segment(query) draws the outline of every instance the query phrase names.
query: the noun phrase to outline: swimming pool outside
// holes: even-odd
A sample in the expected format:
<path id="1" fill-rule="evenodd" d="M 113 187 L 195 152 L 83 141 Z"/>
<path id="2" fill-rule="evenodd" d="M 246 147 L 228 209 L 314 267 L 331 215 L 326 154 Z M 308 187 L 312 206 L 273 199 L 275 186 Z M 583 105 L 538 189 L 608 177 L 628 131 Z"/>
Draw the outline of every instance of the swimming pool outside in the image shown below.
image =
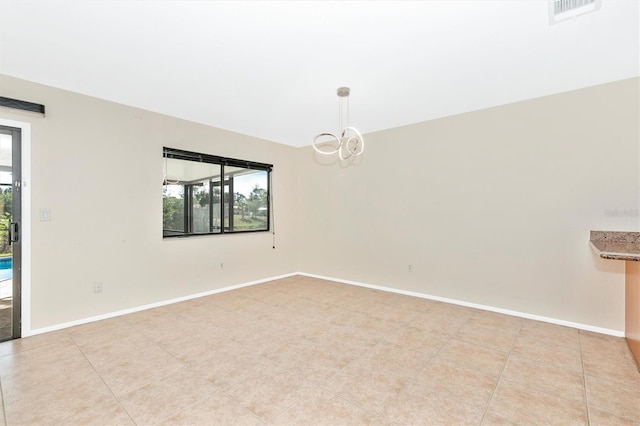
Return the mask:
<path id="1" fill-rule="evenodd" d="M 4 257 L 0 258 L 0 281 L 6 280 L 12 278 L 12 257 L 10 256 L 6 256 L 8 257 Z"/>

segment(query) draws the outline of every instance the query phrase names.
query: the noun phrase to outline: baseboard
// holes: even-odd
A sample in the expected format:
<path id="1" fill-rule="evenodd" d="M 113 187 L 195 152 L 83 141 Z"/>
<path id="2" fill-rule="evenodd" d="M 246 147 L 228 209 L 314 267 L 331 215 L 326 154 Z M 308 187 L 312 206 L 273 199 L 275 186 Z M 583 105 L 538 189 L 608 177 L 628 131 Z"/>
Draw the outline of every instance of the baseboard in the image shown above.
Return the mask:
<path id="1" fill-rule="evenodd" d="M 35 329 L 21 337 L 26 337 L 67 328 L 75 326 L 120 316 L 145 310 L 185 301 L 197 298 L 225 292 L 262 283 L 297 275 L 299 273 L 291 273 L 280 275 L 226 287 L 176 298 L 154 303 L 108 313 L 78 320 L 63 323 L 52 326 Z"/>
<path id="2" fill-rule="evenodd" d="M 499 313 L 553 324 L 570 327 L 582 330 L 619 337 L 625 337 L 624 331 L 604 328 L 547 317 L 526 313 L 484 305 L 436 296 L 410 291 L 358 282 L 308 273 L 300 272 L 299 275 L 326 280 L 378 290 L 432 300 Z"/>
<path id="3" fill-rule="evenodd" d="M 27 334 L 23 333 L 23 337 L 31 336 L 115 317 L 202 297 L 225 292 L 292 276 L 299 275 L 326 280 L 393 293 L 411 296 L 494 312 L 573 328 L 619 337 L 624 337 L 624 331 L 609 329 L 547 317 L 463 301 L 416 292 L 381 286 L 354 281 L 308 273 L 301 272 L 280 275 L 230 286 L 177 298 L 95 316 L 32 330 Z"/>

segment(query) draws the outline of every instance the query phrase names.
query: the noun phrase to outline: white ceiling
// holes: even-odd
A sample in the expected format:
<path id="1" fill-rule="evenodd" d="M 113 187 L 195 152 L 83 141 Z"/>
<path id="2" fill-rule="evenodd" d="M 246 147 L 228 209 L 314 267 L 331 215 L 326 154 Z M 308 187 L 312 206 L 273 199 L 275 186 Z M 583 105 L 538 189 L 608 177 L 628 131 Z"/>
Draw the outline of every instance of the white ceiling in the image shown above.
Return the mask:
<path id="1" fill-rule="evenodd" d="M 318 2 L 118 1 L 56 1 L 0 0 L 0 73 L 295 146 L 309 145 L 317 132 L 338 130 L 338 86 L 350 86 L 351 124 L 365 133 L 640 75 L 640 0 L 604 0 L 600 11 L 549 26 L 547 0 L 395 1 Z"/>

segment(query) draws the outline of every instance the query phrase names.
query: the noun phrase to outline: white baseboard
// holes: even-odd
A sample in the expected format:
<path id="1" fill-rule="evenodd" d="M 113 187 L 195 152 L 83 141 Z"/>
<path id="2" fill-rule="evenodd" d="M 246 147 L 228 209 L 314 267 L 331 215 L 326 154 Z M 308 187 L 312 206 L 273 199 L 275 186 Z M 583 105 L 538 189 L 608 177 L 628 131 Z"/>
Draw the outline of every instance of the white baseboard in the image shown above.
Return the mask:
<path id="1" fill-rule="evenodd" d="M 624 331 L 609 329 L 542 316 L 483 305 L 410 291 L 380 286 L 348 280 L 301 272 L 297 272 L 267 278 L 235 285 L 190 295 L 109 313 L 32 330 L 27 334 L 23 333 L 23 337 L 35 335 L 58 330 L 141 311 L 184 301 L 220 293 L 288 277 L 299 275 L 326 280 L 388 292 L 432 300 L 494 312 L 518 317 L 540 321 L 613 336 L 624 337 Z"/>
<path id="2" fill-rule="evenodd" d="M 547 317 L 484 305 L 483 305 L 421 293 L 374 285 L 348 280 L 341 279 L 314 274 L 299 272 L 299 275 L 326 280 L 378 290 L 421 298 L 453 304 L 468 307 L 529 319 L 593 332 L 619 337 L 625 337 L 624 331 L 597 327 L 586 324 L 578 323 Z"/>
<path id="3" fill-rule="evenodd" d="M 297 275 L 297 273 L 291 273 L 258 280 L 230 286 L 168 300 L 117 311 L 78 320 L 63 323 L 52 326 L 35 329 L 25 335 L 24 332 L 22 337 L 26 337 L 67 328 L 75 326 L 120 316 L 145 310 L 185 301 L 197 298 L 211 295 L 229 291 L 270 281 Z"/>

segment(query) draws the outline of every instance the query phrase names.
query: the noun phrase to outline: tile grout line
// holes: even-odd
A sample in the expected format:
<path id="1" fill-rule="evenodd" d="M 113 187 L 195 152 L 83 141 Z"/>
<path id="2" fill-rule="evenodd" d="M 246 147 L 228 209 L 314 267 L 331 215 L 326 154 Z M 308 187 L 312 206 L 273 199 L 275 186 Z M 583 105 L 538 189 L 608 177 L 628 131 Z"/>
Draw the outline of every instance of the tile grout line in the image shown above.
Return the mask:
<path id="1" fill-rule="evenodd" d="M 80 347 L 72 336 L 68 334 L 71 340 L 89 364 L 93 370 L 100 379 L 106 388 L 113 397 L 117 402 L 118 404 L 127 415 L 133 424 L 137 425 L 137 422 L 133 418 L 126 408 L 115 394 L 110 387 L 105 381 L 101 374 L 98 372 L 93 364 L 89 359 L 85 353 Z"/>
<path id="2" fill-rule="evenodd" d="M 227 392 L 225 388 L 217 386 L 216 384 L 208 380 L 216 389 L 220 393 L 230 398 L 264 425 L 268 425 L 274 418 L 290 409 L 292 407 L 298 403 L 295 402 L 281 410 L 269 418 L 264 418 L 241 402 L 241 401 L 231 394 Z M 245 319 L 240 324 L 258 320 L 264 316 L 264 313 L 251 313 L 250 315 L 246 315 Z M 279 308 L 279 306 L 266 303 L 259 299 L 247 298 L 249 300 L 258 302 L 267 306 L 272 310 Z M 224 310 L 238 314 L 240 313 L 235 310 L 226 308 L 213 302 L 212 303 L 213 305 Z M 273 362 L 273 366 L 284 373 L 288 370 L 276 362 Z M 293 337 L 304 339 L 287 329 L 285 332 Z M 271 361 L 271 359 L 258 352 L 257 355 L 260 357 Z M 188 370 L 191 371 L 191 367 L 182 361 L 176 358 L 179 362 L 183 363 Z M 180 411 L 180 413 L 185 411 L 186 409 L 195 405 L 195 403 Z M 270 333 L 271 329 L 267 332 Z M 202 402 L 201 400 L 196 403 Z"/>
<path id="3" fill-rule="evenodd" d="M 517 333 L 516 332 L 514 336 L 505 362 L 498 377 L 495 387 L 494 387 L 489 399 L 484 413 L 480 422 L 480 426 L 483 423 L 489 411 L 489 409 L 494 398 L 498 387 L 503 377 L 504 371 L 510 359 L 514 344 L 516 340 L 519 335 L 522 328 L 522 323 L 520 323 Z"/>
<path id="4" fill-rule="evenodd" d="M 247 407 L 239 400 L 235 397 L 227 392 L 224 388 L 218 388 L 218 391 L 222 394 L 226 396 L 235 402 L 241 407 L 248 412 L 262 423 L 266 425 L 267 424 L 263 418 Z M 186 410 L 182 410 L 181 412 L 182 412 Z M 215 384 L 213 385 L 217 387 Z"/>
<path id="5" fill-rule="evenodd" d="M 588 424 L 591 424 L 590 413 L 590 407 L 587 389 L 586 377 L 587 375 L 584 366 L 583 348 L 582 343 L 583 343 L 582 330 L 579 334 L 580 351 L 582 371 L 582 377 L 584 385 L 584 398 L 586 406 Z M 589 375 L 594 381 L 602 383 L 603 382 L 608 382 L 624 388 L 631 386 L 631 384 L 616 380 L 594 373 Z M 593 406 L 593 408 L 606 413 L 617 416 L 634 423 L 640 425 L 639 419 L 634 418 L 626 413 L 615 413 L 604 407 Z"/>
<path id="6" fill-rule="evenodd" d="M 469 318 L 461 323 L 454 331 L 448 334 L 447 339 L 436 352 L 432 355 L 418 374 L 422 374 L 423 372 L 427 370 L 432 363 L 439 355 L 444 349 L 447 344 L 452 340 L 454 335 L 468 322 Z M 391 398 L 383 408 L 380 415 L 384 420 L 387 420 L 384 414 L 387 408 L 399 398 L 401 394 L 405 391 L 410 384 L 417 384 L 417 379 L 412 377 L 408 382 L 395 396 L 396 397 Z M 427 315 L 431 312 L 431 308 L 422 314 Z"/>
<path id="7" fill-rule="evenodd" d="M 242 408 L 249 413 L 262 424 L 267 425 L 269 424 L 261 417 L 256 413 L 244 405 L 243 406 L 242 402 L 232 395 L 226 392 L 224 389 L 220 389 L 220 392 L 232 400 L 236 403 Z"/>
<path id="8" fill-rule="evenodd" d="M 378 420 L 382 418 L 384 414 L 384 408 L 387 406 L 385 405 L 379 413 L 370 410 L 362 406 L 361 404 L 351 400 L 338 394 L 333 390 L 328 387 L 325 383 L 318 386 L 320 389 L 329 393 L 333 396 L 354 406 L 358 408 L 371 415 L 372 415 L 373 420 Z M 357 362 L 357 359 L 352 360 L 332 376 L 329 378 L 332 380 L 336 378 L 344 368 L 349 365 L 353 362 Z M 386 373 L 400 378 L 404 377 L 385 369 Z M 365 350 L 359 357 L 362 357 L 369 350 Z M 389 402 L 395 400 L 394 396 Z M 377 345 L 377 342 L 375 346 L 374 344 L 370 349 L 371 349 Z M 399 395 L 404 387 L 398 392 Z"/>
<path id="9" fill-rule="evenodd" d="M 320 385 L 320 389 L 330 393 L 333 397 L 346 402 L 360 409 L 370 415 L 374 421 L 382 418 L 384 412 L 384 407 L 380 414 L 369 410 L 357 403 L 339 395 L 332 391 Z"/>
<path id="10" fill-rule="evenodd" d="M 514 362 L 522 357 L 522 359 L 532 361 L 533 364 L 540 363 L 540 365 L 546 365 L 544 360 L 533 357 L 531 359 L 515 350 L 521 348 L 515 348 L 515 343 L 523 334 L 527 335 L 529 323 L 529 320 L 518 322 L 514 328 L 514 333 L 511 340 L 510 349 L 505 351 L 496 349 L 493 347 L 485 346 L 485 344 L 490 344 L 495 343 L 495 339 L 491 338 L 488 340 L 480 340 L 477 342 L 465 340 L 465 338 L 469 338 L 473 337 L 467 332 L 471 330 L 465 329 L 476 317 L 479 318 L 476 314 L 471 313 L 468 317 L 466 312 L 464 315 L 453 315 L 456 313 L 447 314 L 450 320 L 448 325 L 446 324 L 439 328 L 433 326 L 437 324 L 431 320 L 430 327 L 428 327 L 429 323 L 427 320 L 430 314 L 440 312 L 436 308 L 435 310 L 430 307 L 426 310 L 409 319 L 397 323 L 397 325 L 393 327 L 383 327 L 380 325 L 374 325 L 372 328 L 366 327 L 367 332 L 362 335 L 367 335 L 366 339 L 357 341 L 356 348 L 364 348 L 364 350 L 360 352 L 361 351 L 342 349 L 329 349 L 333 346 L 342 346 L 341 342 L 350 340 L 349 334 L 343 334 L 343 332 L 352 331 L 359 328 L 359 319 L 354 316 L 354 320 L 346 320 L 345 324 L 339 323 L 334 324 L 326 322 L 321 322 L 323 324 L 331 326 L 327 328 L 322 327 L 318 330 L 322 332 L 316 333 L 314 328 L 311 333 L 302 333 L 302 335 L 294 331 L 294 328 L 289 329 L 288 327 L 282 328 L 282 324 L 286 324 L 286 320 L 295 320 L 299 318 L 297 315 L 305 316 L 305 310 L 297 309 L 293 309 L 291 313 L 286 315 L 295 315 L 288 319 L 279 315 L 275 315 L 272 319 L 269 315 L 265 316 L 252 309 L 241 309 L 237 311 L 231 311 L 229 312 L 240 313 L 244 311 L 244 315 L 242 316 L 246 321 L 241 322 L 245 325 L 235 324 L 239 327 L 244 327 L 247 325 L 247 321 L 256 321 L 270 320 L 274 324 L 267 330 L 265 330 L 265 335 L 267 335 L 267 340 L 284 338 L 283 342 L 290 341 L 286 337 L 289 335 L 296 338 L 296 342 L 301 341 L 301 348 L 313 347 L 308 352 L 312 354 L 316 353 L 312 351 L 319 350 L 328 356 L 334 354 L 338 355 L 342 354 L 341 360 L 350 360 L 341 367 L 336 364 L 329 364 L 333 367 L 328 367 L 332 373 L 326 377 L 314 374 L 313 377 L 300 374 L 301 382 L 310 387 L 328 392 L 326 396 L 322 396 L 320 400 L 329 400 L 329 398 L 336 398 L 337 401 L 347 402 L 351 408 L 351 413 L 345 412 L 347 414 L 357 414 L 353 410 L 357 407 L 371 417 L 370 421 L 382 423 L 388 422 L 391 426 L 393 422 L 386 420 L 386 414 L 390 415 L 394 419 L 398 420 L 401 416 L 395 418 L 393 409 L 403 405 L 401 396 L 413 395 L 414 392 L 410 392 L 409 386 L 416 383 L 421 384 L 423 381 L 423 377 L 429 380 L 429 377 L 433 376 L 430 369 L 432 366 L 436 365 L 442 360 L 447 361 L 448 359 L 443 352 L 447 346 L 454 345 L 458 345 L 458 342 L 466 344 L 471 348 L 483 348 L 506 356 L 505 361 L 499 372 L 494 372 L 492 376 L 496 378 L 495 384 L 491 387 L 484 386 L 484 395 L 489 395 L 485 407 L 484 412 L 481 416 L 482 409 L 481 404 L 475 404 L 476 399 L 472 398 L 473 404 L 469 405 L 469 407 L 477 407 L 473 409 L 477 413 L 469 420 L 477 422 L 479 418 L 479 425 L 486 421 L 488 422 L 493 419 L 497 420 L 501 419 L 506 420 L 513 418 L 514 412 L 512 416 L 509 411 L 504 412 L 500 412 L 498 405 L 502 405 L 506 396 L 501 388 L 501 394 L 497 394 L 497 389 L 502 385 L 510 386 L 513 384 L 519 385 L 524 384 L 526 388 L 530 381 L 511 381 L 512 377 L 509 375 L 505 377 L 506 366 L 510 364 L 512 355 Z M 338 375 L 343 371 L 346 366 L 355 361 L 360 360 L 367 354 L 373 350 L 379 344 L 387 340 L 388 340 L 393 344 L 409 350 L 413 357 L 413 361 L 420 361 L 418 365 L 412 362 L 411 365 L 418 368 L 411 367 L 409 368 L 402 368 L 401 371 L 410 371 L 414 373 L 406 375 L 400 373 L 396 374 L 395 371 L 401 369 L 394 369 L 392 364 L 383 364 L 380 368 L 385 375 L 391 375 L 405 378 L 405 384 L 400 387 L 396 387 L 397 391 L 385 393 L 387 396 L 383 399 L 378 398 L 380 403 L 373 405 L 369 404 L 363 399 L 361 403 L 367 405 L 371 405 L 372 409 L 366 409 L 359 404 L 351 400 L 349 394 L 341 391 L 345 386 L 335 386 L 335 391 L 332 390 L 331 383 L 334 382 L 341 382 L 336 380 Z M 129 323 L 128 321 L 124 321 L 127 327 L 127 329 L 133 331 L 132 335 L 137 335 L 143 338 L 142 342 L 150 343 L 164 353 L 168 355 L 167 361 L 172 359 L 178 362 L 176 367 L 180 368 L 179 365 L 182 365 L 186 372 L 193 373 L 199 371 L 198 365 L 187 360 L 196 359 L 190 355 L 186 356 L 180 351 L 175 349 L 174 345 L 166 344 L 172 342 L 164 337 L 164 331 L 162 326 L 165 322 L 157 323 L 151 323 L 141 322 Z M 299 393 L 296 389 L 291 395 L 302 395 L 303 399 L 299 397 L 289 404 L 279 404 L 280 407 L 287 406 L 276 414 L 263 417 L 259 416 L 246 406 L 240 402 L 237 398 L 227 393 L 228 388 L 224 386 L 218 387 L 213 381 L 209 380 L 218 395 L 224 395 L 230 398 L 229 402 L 234 401 L 242 408 L 245 415 L 251 414 L 252 418 L 255 419 L 255 423 L 262 425 L 270 425 L 275 424 L 275 421 L 283 418 L 279 417 L 288 410 L 292 410 L 293 417 L 300 415 L 305 415 L 309 414 L 305 409 L 315 410 L 319 407 L 315 406 L 307 407 L 309 405 L 306 401 L 310 398 L 315 401 L 317 397 L 311 397 L 308 395 Z M 590 361 L 590 366 L 592 366 L 593 364 L 590 357 L 591 351 L 582 349 L 587 349 L 590 347 L 591 337 L 589 334 L 580 332 L 578 336 L 578 346 L 580 353 L 581 362 L 579 368 L 575 363 L 577 360 L 574 354 L 573 363 L 575 369 L 558 366 L 554 364 L 548 365 L 549 368 L 553 367 L 553 369 L 566 371 L 568 370 L 577 372 L 576 380 L 580 375 L 580 370 L 582 373 L 582 382 L 583 386 L 582 393 L 584 397 L 584 408 L 578 403 L 575 407 L 580 410 L 587 408 L 586 419 L 589 424 L 597 419 L 598 415 L 594 413 L 594 418 L 591 420 L 589 410 L 590 402 L 587 397 L 586 368 L 586 361 Z M 82 353 L 84 357 L 91 366 L 93 370 L 100 378 L 103 384 L 109 391 L 119 406 L 121 410 L 126 413 L 131 421 L 135 424 L 135 422 L 127 410 L 99 372 L 96 367 L 101 366 L 100 361 L 93 351 L 94 347 L 92 341 L 87 345 L 83 343 L 84 334 L 76 334 L 75 336 L 83 345 L 89 354 L 88 356 L 80 347 L 76 340 L 71 336 L 71 332 L 64 335 L 70 340 L 69 345 L 72 341 L 74 346 L 69 346 L 69 349 L 76 348 Z M 426 328 L 432 328 L 431 334 L 441 331 L 449 331 L 448 333 L 438 334 L 437 345 L 435 344 L 436 340 L 424 341 L 424 343 L 421 347 L 422 349 L 414 349 L 419 347 L 410 345 L 413 340 L 414 334 L 407 334 L 411 338 L 397 336 L 400 331 L 405 330 L 413 324 L 421 322 L 421 319 L 424 319 L 424 324 Z M 159 422 L 167 421 L 170 418 L 181 413 L 188 418 L 191 414 L 189 411 L 202 402 L 207 400 L 207 398 L 196 401 L 191 397 L 184 408 L 175 407 L 180 411 L 175 412 Z M 302 297 L 298 298 L 297 293 L 292 290 L 289 292 L 296 297 L 295 301 L 287 301 L 286 303 L 282 304 L 267 303 L 268 307 L 277 312 L 281 310 L 282 308 L 299 300 L 303 301 L 306 300 L 316 302 L 316 298 L 311 298 L 307 299 Z M 358 305 L 357 298 L 353 304 L 344 304 L 339 306 L 334 303 L 322 303 L 322 307 L 333 305 L 346 312 L 359 313 L 361 312 L 355 309 L 362 309 L 362 306 Z M 6 390 L 9 396 L 13 395 L 11 386 L 4 390 L 4 383 L 10 385 L 12 382 L 7 381 L 7 378 L 12 376 L 5 376 L 4 381 L 0 375 L 0 397 L 2 400 L 2 407 L 5 407 L 4 394 Z M 133 392 L 146 386 L 161 381 L 166 381 L 166 378 L 170 375 L 165 373 L 162 378 L 158 378 L 154 374 L 154 380 L 136 388 L 122 393 L 122 401 L 127 401 L 128 392 Z M 612 387 L 618 379 L 613 381 L 601 371 L 602 374 L 593 372 L 590 367 L 590 378 L 597 381 L 593 383 L 606 382 L 611 382 Z M 275 367 L 277 371 L 289 371 L 286 366 L 290 365 L 285 361 L 289 358 L 288 356 L 283 358 L 278 358 L 273 360 L 273 367 Z M 466 358 L 461 358 L 453 365 L 462 370 L 467 369 L 471 372 L 475 370 L 481 372 L 485 369 L 477 369 L 471 368 L 471 365 L 466 363 Z M 430 399 L 433 395 L 437 395 L 440 393 L 434 389 L 427 389 L 427 392 L 419 392 L 415 394 L 418 399 Z M 108 410 L 107 404 L 102 403 L 102 401 L 98 400 L 101 403 L 99 408 L 91 409 L 89 409 L 87 413 L 80 413 L 87 415 L 97 415 L 101 412 L 100 409 L 106 413 Z M 333 313 L 328 311 L 314 309 L 312 309 L 312 314 L 320 319 L 332 317 Z M 512 324 L 497 322 L 487 324 L 487 326 L 499 328 L 506 327 L 511 330 Z M 604 410 L 600 409 L 598 405 L 594 405 L 594 409 L 598 409 L 598 411 L 604 411 L 612 415 L 617 415 L 626 418 L 627 416 L 611 409 Z M 378 318 L 372 312 L 362 312 L 362 315 L 366 316 L 375 321 L 382 320 L 384 319 L 382 317 Z M 251 348 L 255 339 L 248 338 L 250 339 L 241 339 L 244 346 Z M 385 303 L 382 305 L 391 307 L 394 309 L 401 309 L 404 307 L 399 303 Z M 333 331 L 339 329 L 340 333 L 338 339 L 328 340 L 325 341 L 328 337 L 332 335 Z M 214 327 L 212 328 L 206 327 L 206 335 L 213 335 L 217 333 L 217 329 Z M 188 312 L 184 311 L 185 316 L 179 314 L 173 313 L 176 317 L 176 321 L 179 317 L 181 319 L 189 320 Z M 151 331 L 154 327 L 160 329 L 163 334 L 158 335 L 157 339 L 150 337 L 156 335 L 156 334 Z M 264 339 L 255 340 L 260 343 L 261 351 L 272 346 L 270 345 L 265 345 L 261 343 L 266 340 Z M 544 341 L 546 345 L 549 345 L 553 349 L 554 344 L 558 344 L 558 342 L 552 343 L 552 341 L 540 340 L 540 345 Z M 247 358 L 250 364 L 244 363 L 244 365 L 257 365 L 257 357 L 255 363 L 252 358 Z M 504 344 L 506 339 L 501 338 L 499 341 L 501 348 L 507 349 Z M 214 304 L 208 306 L 219 308 L 224 311 L 228 311 L 228 309 Z M 530 391 L 542 392 L 544 387 L 536 388 L 531 388 Z M 110 378 L 109 373 L 111 371 L 101 368 L 107 378 Z M 73 414 L 68 414 L 60 420 L 68 419 L 67 421 L 72 418 Z M 552 336 L 556 339 L 561 339 L 565 335 L 555 334 Z M 258 350 L 257 354 L 261 358 L 270 359 L 270 358 L 262 354 Z M 108 393 L 102 394 L 105 402 L 109 401 Z M 7 412 L 5 408 L 4 413 L 4 423 L 7 424 Z M 383 316 L 386 316 L 386 310 L 382 311 L 374 311 Z M 90 369 L 85 372 L 85 377 L 91 377 Z M 302 370 L 296 367 L 296 375 L 300 375 L 298 371 L 307 371 L 303 368 Z M 259 298 L 252 299 L 251 300 L 253 302 L 262 302 Z M 335 298 L 330 294 L 327 300 L 332 300 Z M 99 390 L 99 382 L 95 382 L 95 386 L 98 386 L 95 390 Z M 133 413 L 137 407 L 131 406 L 130 408 Z M 348 396 L 339 396 L 336 392 L 343 392 L 342 394 Z M 537 340 L 534 340 L 528 344 L 535 345 Z M 431 354 L 428 356 L 423 358 L 421 354 Z M 183 361 L 177 357 L 184 356 L 185 361 Z M 40 345 L 36 348 L 30 348 L 35 351 L 40 348 Z M 415 334 L 415 339 L 417 340 L 421 337 Z M 95 366 L 89 358 L 93 359 L 97 366 Z M 207 344 L 205 350 L 211 351 Z M 565 399 L 563 396 L 560 396 L 561 401 Z M 490 408 L 494 402 L 495 404 L 493 409 Z M 326 418 L 320 413 L 320 418 Z M 233 349 L 235 346 L 231 344 L 230 348 Z M 15 356 L 18 352 L 15 354 L 6 354 L 8 355 Z M 511 366 L 517 365 L 515 363 L 511 363 L 510 370 Z M 367 368 L 372 371 L 376 370 L 373 368 Z M 266 402 L 261 399 L 260 398 L 260 403 Z M 233 415 L 240 415 L 239 411 Z M 314 417 L 315 421 L 318 421 L 318 417 Z M 296 314 L 295 310 L 302 312 Z M 241 397 L 243 394 L 235 393 Z M 230 353 L 235 354 L 235 349 Z M 290 294 L 283 291 L 282 294 Z M 55 395 L 51 401 L 55 401 Z M 405 342 L 407 346 L 404 344 L 398 342 Z M 278 392 L 276 387 L 274 391 L 274 392 Z M 211 410 L 215 410 L 218 408 L 211 408 Z M 385 331 L 388 328 L 392 331 Z M 373 341 L 376 344 L 370 345 Z M 234 325 L 230 323 L 230 328 Z M 594 395 L 592 387 L 592 397 Z M 216 402 L 215 407 L 219 406 Z M 412 309 L 411 312 L 417 312 Z M 500 336 L 504 338 L 509 336 Z M 375 310 L 376 306 L 372 305 Z M 263 328 L 256 328 L 256 330 L 261 329 Z M 302 353 L 307 354 L 304 350 Z M 416 359 L 418 356 L 421 360 Z M 321 297 L 322 293 L 318 293 Z M 370 324 L 368 320 L 366 324 Z M 318 371 L 314 369 L 314 373 Z M 319 371 L 325 371 L 325 369 L 323 369 Z M 269 393 L 273 390 L 269 389 Z M 209 398 L 213 397 L 213 394 L 212 394 Z M 209 321 L 208 318 L 204 321 Z M 462 335 L 458 336 L 459 332 Z M 336 296 L 340 294 L 337 292 Z M 487 338 L 492 337 L 488 335 Z M 247 337 L 251 334 L 250 332 Z M 300 283 L 301 285 L 305 283 Z M 79 360 L 81 363 L 81 358 Z M 223 374 L 228 375 L 228 373 Z M 330 386 L 325 386 L 326 384 Z M 598 402 L 594 400 L 593 402 Z"/>
<path id="11" fill-rule="evenodd" d="M 308 384 L 317 390 L 327 392 L 333 397 L 359 409 L 368 414 L 373 420 L 382 419 L 384 418 L 384 408 L 379 412 L 372 411 L 364 407 L 360 404 L 336 393 L 325 384 L 326 380 L 322 382 L 309 382 Z M 370 347 L 363 349 L 359 356 L 351 360 L 347 365 L 360 359 L 368 352 L 372 350 L 381 340 L 377 339 L 376 344 Z M 415 316 L 402 322 L 398 321 L 398 324 L 403 327 L 407 327 L 411 321 L 418 317 L 420 314 L 418 311 Z M 354 311 L 351 309 L 347 309 L 340 305 L 333 305 L 336 307 L 345 310 L 345 312 L 355 312 L 373 318 L 365 312 Z M 299 404 L 298 401 L 280 412 L 274 418 Z M 346 366 L 345 366 L 338 369 L 331 377 L 333 380 Z M 303 337 L 301 338 L 310 342 L 318 343 L 310 339 Z M 387 370 L 387 373 L 399 377 L 394 372 Z"/>
<path id="12" fill-rule="evenodd" d="M 587 420 L 587 425 L 591 424 L 589 405 L 588 395 L 587 388 L 586 377 L 584 365 L 583 344 L 582 334 L 579 330 L 578 334 L 578 338 L 580 350 L 580 355 L 582 372 L 583 390 Z"/>
<path id="13" fill-rule="evenodd" d="M 2 400 L 3 417 L 4 425 L 7 426 L 7 421 L 6 408 L 4 398 L 4 389 L 1 378 L 0 376 L 0 396 Z"/>
<path id="14" fill-rule="evenodd" d="M 321 383 L 312 383 L 313 386 L 320 390 L 328 393 L 337 399 L 346 402 L 355 407 L 360 409 L 370 415 L 374 421 L 383 418 L 384 412 L 384 408 L 378 413 L 370 410 L 358 403 L 340 395 L 328 387 L 326 382 L 335 379 L 346 367 L 354 362 L 356 362 L 380 343 L 380 341 L 376 341 L 374 345 L 363 350 L 358 357 L 351 360 L 328 378 Z M 386 373 L 398 377 L 403 377 L 391 371 L 385 369 Z M 295 405 L 295 404 L 288 408 L 289 409 Z"/>

